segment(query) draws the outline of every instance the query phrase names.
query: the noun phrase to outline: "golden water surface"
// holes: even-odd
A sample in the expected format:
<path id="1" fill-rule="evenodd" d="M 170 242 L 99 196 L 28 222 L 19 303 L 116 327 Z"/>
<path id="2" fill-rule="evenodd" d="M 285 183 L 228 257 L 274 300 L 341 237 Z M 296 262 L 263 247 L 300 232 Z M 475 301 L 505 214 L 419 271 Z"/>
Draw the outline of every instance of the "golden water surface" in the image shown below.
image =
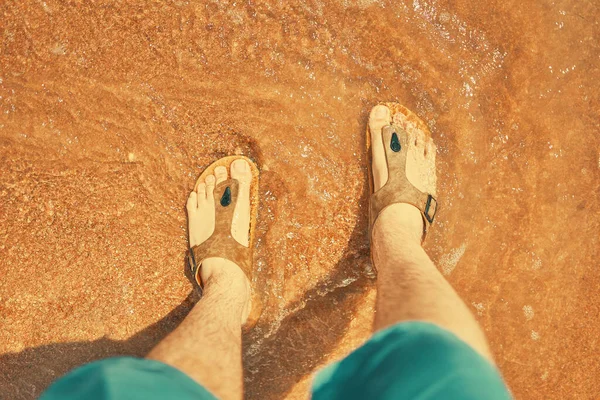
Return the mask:
<path id="1" fill-rule="evenodd" d="M 600 393 L 599 334 L 599 140 L 600 8 L 595 1 L 439 0 L 161 1 L 4 0 L 0 10 L 0 399 L 32 399 L 59 375 L 85 362 L 117 354 L 143 355 L 181 321 L 194 302 L 193 285 L 185 273 L 186 232 L 185 199 L 202 169 L 221 156 L 237 153 L 252 157 L 261 169 L 260 210 L 255 256 L 257 285 L 268 304 L 257 328 L 243 339 L 248 399 L 306 398 L 312 371 L 346 354 L 369 336 L 375 293 L 367 236 L 368 187 L 364 132 L 369 109 L 379 101 L 400 101 L 426 121 L 438 146 L 439 215 L 426 245 L 427 251 L 483 325 L 500 368 L 517 399 L 594 398 Z"/>

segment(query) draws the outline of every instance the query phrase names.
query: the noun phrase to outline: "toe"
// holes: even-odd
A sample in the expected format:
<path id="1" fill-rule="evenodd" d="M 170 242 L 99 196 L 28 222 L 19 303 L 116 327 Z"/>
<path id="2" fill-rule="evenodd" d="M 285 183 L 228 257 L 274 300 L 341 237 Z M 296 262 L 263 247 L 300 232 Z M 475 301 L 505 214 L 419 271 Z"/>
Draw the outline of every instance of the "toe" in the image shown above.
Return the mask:
<path id="1" fill-rule="evenodd" d="M 424 133 L 420 130 L 415 130 L 415 146 L 424 150 L 426 142 L 426 138 Z"/>
<path id="2" fill-rule="evenodd" d="M 390 124 L 391 122 L 391 114 L 388 107 L 384 105 L 376 105 L 371 111 L 369 118 L 369 129 L 371 137 L 372 164 L 373 182 L 375 192 L 387 182 L 388 174 L 385 156 L 385 153 L 382 136 L 382 128 Z"/>
<path id="3" fill-rule="evenodd" d="M 217 166 L 214 171 L 216 178 L 216 183 L 218 184 L 226 180 L 227 178 L 227 171 L 226 167 L 222 166 Z"/>
<path id="4" fill-rule="evenodd" d="M 389 125 L 391 120 L 390 111 L 388 107 L 384 105 L 376 105 L 371 111 L 369 118 L 369 128 L 372 136 L 372 140 L 377 138 L 373 136 L 377 136 L 381 137 L 381 130 L 385 125 Z"/>
<path id="5" fill-rule="evenodd" d="M 214 175 L 209 175 L 205 178 L 206 188 L 206 197 L 210 199 L 213 198 L 216 179 Z"/>
<path id="6" fill-rule="evenodd" d="M 248 183 L 252 177 L 250 167 L 247 161 L 243 159 L 236 159 L 231 165 L 231 177 L 243 183 Z"/>
<path id="7" fill-rule="evenodd" d="M 189 243 L 190 247 L 193 247 L 204 242 L 212 235 L 215 225 L 215 215 L 214 198 L 208 198 L 208 191 L 212 195 L 215 185 L 216 179 L 214 175 L 202 176 L 197 183 L 194 191 L 190 195 L 187 202 Z"/>
<path id="8" fill-rule="evenodd" d="M 426 157 L 435 159 L 436 153 L 436 147 L 432 140 L 429 140 L 426 145 L 425 148 L 425 155 Z"/>
<path id="9" fill-rule="evenodd" d="M 232 236 L 236 241 L 245 246 L 249 246 L 249 239 L 248 234 L 250 223 L 250 183 L 252 179 L 252 173 L 249 163 L 243 159 L 236 159 L 230 166 L 232 178 L 238 180 L 240 183 L 237 201 L 235 208 L 235 217 L 232 223 L 231 230 Z"/>
<path id="10" fill-rule="evenodd" d="M 202 182 L 203 183 L 199 183 L 197 189 L 196 188 L 197 194 L 197 196 L 199 200 L 203 200 L 206 199 L 206 183 Z"/>
<path id="11" fill-rule="evenodd" d="M 186 205 L 187 210 L 189 214 L 191 214 L 195 212 L 197 208 L 197 193 L 194 191 L 192 191 L 189 196 Z"/>

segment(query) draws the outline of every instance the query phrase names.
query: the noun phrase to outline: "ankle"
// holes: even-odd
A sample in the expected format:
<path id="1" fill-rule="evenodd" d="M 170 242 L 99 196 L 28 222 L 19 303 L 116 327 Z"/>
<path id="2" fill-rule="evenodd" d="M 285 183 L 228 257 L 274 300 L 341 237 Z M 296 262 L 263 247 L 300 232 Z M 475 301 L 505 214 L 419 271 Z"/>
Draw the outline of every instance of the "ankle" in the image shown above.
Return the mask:
<path id="1" fill-rule="evenodd" d="M 203 261 L 200 272 L 205 291 L 217 291 L 221 294 L 244 303 L 248 302 L 250 298 L 250 283 L 242 270 L 234 262 L 221 258 L 209 258 Z"/>
<path id="2" fill-rule="evenodd" d="M 374 246 L 385 244 L 390 241 L 406 244 L 416 244 L 420 247 L 423 233 L 423 218 L 420 212 L 416 207 L 409 204 L 400 203 L 391 205 L 386 208 L 382 211 L 373 227 L 372 234 L 372 241 Z"/>

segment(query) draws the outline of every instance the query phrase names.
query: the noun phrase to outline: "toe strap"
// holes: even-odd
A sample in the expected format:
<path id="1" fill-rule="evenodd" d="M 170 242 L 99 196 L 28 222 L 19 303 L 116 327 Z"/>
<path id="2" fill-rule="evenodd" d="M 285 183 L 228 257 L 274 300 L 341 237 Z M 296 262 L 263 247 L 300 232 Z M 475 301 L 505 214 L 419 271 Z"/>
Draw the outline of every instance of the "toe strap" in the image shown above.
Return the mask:
<path id="1" fill-rule="evenodd" d="M 433 222 L 437 209 L 437 201 L 431 194 L 420 191 L 415 186 L 411 184 L 406 175 L 406 165 L 408 145 L 408 134 L 404 129 L 396 125 L 391 125 L 383 128 L 383 140 L 388 170 L 388 180 L 384 186 L 372 194 L 370 204 L 370 229 L 372 230 L 378 216 L 385 208 L 393 204 L 400 203 L 405 203 L 410 204 L 418 208 L 421 212 L 424 224 L 424 229 L 422 239 L 424 241 L 429 225 Z"/>
<path id="2" fill-rule="evenodd" d="M 239 182 L 234 179 L 229 179 L 220 183 L 216 186 L 214 191 L 215 213 L 215 228 L 211 236 L 202 243 L 191 248 L 188 253 L 188 264 L 195 279 L 202 289 L 203 283 L 200 277 L 199 271 L 203 261 L 208 258 L 217 257 L 228 259 L 238 265 L 248 277 L 250 277 L 252 261 L 252 254 L 250 248 L 242 245 L 233 238 L 231 234 L 231 228 L 239 191 Z"/>

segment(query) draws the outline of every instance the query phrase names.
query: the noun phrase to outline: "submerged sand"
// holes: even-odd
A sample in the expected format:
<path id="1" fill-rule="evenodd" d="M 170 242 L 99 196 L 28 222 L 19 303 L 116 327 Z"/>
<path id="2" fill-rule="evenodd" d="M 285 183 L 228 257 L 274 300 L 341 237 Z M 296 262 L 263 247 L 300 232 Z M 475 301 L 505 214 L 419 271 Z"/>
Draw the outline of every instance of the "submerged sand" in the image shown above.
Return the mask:
<path id="1" fill-rule="evenodd" d="M 261 198 L 256 255 L 258 285 L 269 295 L 266 310 L 257 328 L 245 338 L 246 396 L 253 399 L 306 398 L 311 372 L 342 356 L 369 337 L 375 294 L 366 233 L 368 190 L 364 132 L 369 109 L 379 101 L 399 101 L 424 118 L 438 146 L 440 210 L 426 250 L 482 323 L 500 368 L 517 399 L 592 398 L 600 392 L 598 355 L 600 330 L 599 225 L 599 7 L 592 2 L 568 0 L 551 2 L 410 0 L 403 2 L 361 0 L 284 2 L 76 1 L 8 1 L 0 5 L 0 342 L 0 399 L 34 399 L 52 380 L 81 363 L 117 354 L 142 355 L 180 322 L 195 301 L 192 284 L 185 274 L 186 228 L 185 200 L 201 170 L 219 157 L 235 153 L 252 157 L 261 168 Z"/>

